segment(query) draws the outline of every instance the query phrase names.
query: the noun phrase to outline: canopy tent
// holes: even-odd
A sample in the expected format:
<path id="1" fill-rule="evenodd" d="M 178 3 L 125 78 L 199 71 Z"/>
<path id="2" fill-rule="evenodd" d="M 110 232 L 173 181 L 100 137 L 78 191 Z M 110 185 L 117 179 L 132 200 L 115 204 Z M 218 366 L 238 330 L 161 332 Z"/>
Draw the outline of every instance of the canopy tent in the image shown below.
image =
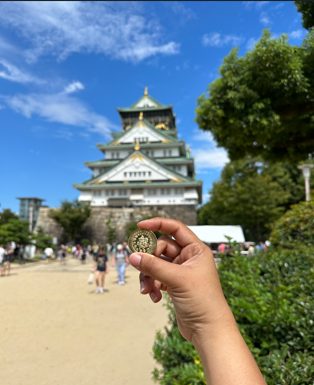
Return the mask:
<path id="1" fill-rule="evenodd" d="M 241 226 L 223 225 L 216 225 L 218 226 L 210 225 L 201 225 L 199 226 L 188 226 L 202 241 L 208 244 L 228 242 L 230 237 L 232 241 L 239 243 L 245 242 L 244 234 Z"/>

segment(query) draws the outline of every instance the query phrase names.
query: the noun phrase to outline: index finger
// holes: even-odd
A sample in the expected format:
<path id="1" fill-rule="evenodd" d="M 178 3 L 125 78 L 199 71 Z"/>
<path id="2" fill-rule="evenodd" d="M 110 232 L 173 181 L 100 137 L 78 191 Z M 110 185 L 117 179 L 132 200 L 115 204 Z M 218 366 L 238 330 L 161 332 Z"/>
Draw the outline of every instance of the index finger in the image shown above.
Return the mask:
<path id="1" fill-rule="evenodd" d="M 186 225 L 179 221 L 173 219 L 158 217 L 153 218 L 141 221 L 138 223 L 138 227 L 149 230 L 154 231 L 159 231 L 170 235 L 174 237 L 176 241 L 181 247 L 185 247 L 189 244 L 196 242 L 201 242 L 198 238 Z"/>

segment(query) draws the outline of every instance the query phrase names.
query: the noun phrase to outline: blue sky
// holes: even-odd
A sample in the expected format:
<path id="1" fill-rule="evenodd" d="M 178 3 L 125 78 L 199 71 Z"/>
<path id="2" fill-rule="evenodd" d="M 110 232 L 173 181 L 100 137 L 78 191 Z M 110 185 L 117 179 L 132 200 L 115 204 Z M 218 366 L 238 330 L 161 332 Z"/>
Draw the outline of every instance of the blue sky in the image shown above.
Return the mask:
<path id="1" fill-rule="evenodd" d="M 57 207 L 63 199 L 76 199 L 79 193 L 71 186 L 90 178 L 90 170 L 84 166 L 84 162 L 101 159 L 102 155 L 95 145 L 110 140 L 110 130 L 119 130 L 120 122 L 116 108 L 131 106 L 143 93 L 144 87 L 148 86 L 150 94 L 162 103 L 173 105 L 177 118 L 179 135 L 191 146 L 197 169 L 197 178 L 203 180 L 204 202 L 214 181 L 218 179 L 222 168 L 228 158 L 223 148 L 217 148 L 210 135 L 199 130 L 195 121 L 196 99 L 207 90 L 208 84 L 219 76 L 219 69 L 224 57 L 234 46 L 238 46 L 241 55 L 252 48 L 261 35 L 264 28 L 269 28 L 275 37 L 286 32 L 291 43 L 299 45 L 307 32 L 302 28 L 301 17 L 292 1 L 271 1 L 195 2 L 0 2 L 0 116 L 1 138 L 0 163 L 0 209 L 7 208 L 18 211 L 18 196 L 34 196 L 43 198 L 50 207 Z"/>

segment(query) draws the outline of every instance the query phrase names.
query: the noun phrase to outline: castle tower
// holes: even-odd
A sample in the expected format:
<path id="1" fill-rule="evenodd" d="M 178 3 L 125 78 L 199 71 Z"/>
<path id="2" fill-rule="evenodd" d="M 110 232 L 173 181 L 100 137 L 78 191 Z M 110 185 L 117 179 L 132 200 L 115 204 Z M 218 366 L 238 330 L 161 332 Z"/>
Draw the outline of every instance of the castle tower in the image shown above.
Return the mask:
<path id="1" fill-rule="evenodd" d="M 171 106 L 161 104 L 148 94 L 149 89 L 145 88 L 144 95 L 135 103 L 131 107 L 118 109 L 122 122 L 122 130 L 113 134 L 113 140 L 106 144 L 96 145 L 103 154 L 103 159 L 84 163 L 92 172 L 92 178 L 75 186 L 80 192 L 79 200 L 83 202 L 89 202 L 91 206 L 106 207 L 169 206 L 185 205 L 195 210 L 197 204 L 201 203 L 202 191 L 202 181 L 195 181 L 194 161 L 185 142 L 178 139 L 175 117 Z"/>

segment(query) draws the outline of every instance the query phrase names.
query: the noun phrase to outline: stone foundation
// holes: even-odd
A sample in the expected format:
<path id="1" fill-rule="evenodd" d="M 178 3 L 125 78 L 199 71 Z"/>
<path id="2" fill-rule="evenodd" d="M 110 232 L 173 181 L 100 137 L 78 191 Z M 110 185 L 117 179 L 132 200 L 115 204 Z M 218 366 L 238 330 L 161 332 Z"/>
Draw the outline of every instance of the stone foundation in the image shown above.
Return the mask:
<path id="1" fill-rule="evenodd" d="M 40 228 L 47 234 L 58 239 L 60 239 L 62 233 L 62 229 L 57 222 L 53 219 L 49 217 L 49 214 L 50 208 L 46 207 L 42 207 L 39 209 L 39 213 L 35 229 L 35 232 Z"/>
<path id="2" fill-rule="evenodd" d="M 107 240 L 108 226 L 107 224 L 109 219 L 115 230 L 117 237 L 117 241 L 121 242 L 126 239 L 126 226 L 131 223 L 137 222 L 144 218 L 156 216 L 169 217 L 180 220 L 188 225 L 196 225 L 197 221 L 196 206 L 180 205 L 174 206 L 146 206 L 127 208 L 91 207 L 91 215 L 84 226 L 85 229 L 91 242 L 95 242 L 104 244 Z M 48 216 L 49 208 L 41 208 L 36 228 L 40 227 L 48 234 L 59 239 L 62 232 L 60 228 L 56 222 Z"/>

